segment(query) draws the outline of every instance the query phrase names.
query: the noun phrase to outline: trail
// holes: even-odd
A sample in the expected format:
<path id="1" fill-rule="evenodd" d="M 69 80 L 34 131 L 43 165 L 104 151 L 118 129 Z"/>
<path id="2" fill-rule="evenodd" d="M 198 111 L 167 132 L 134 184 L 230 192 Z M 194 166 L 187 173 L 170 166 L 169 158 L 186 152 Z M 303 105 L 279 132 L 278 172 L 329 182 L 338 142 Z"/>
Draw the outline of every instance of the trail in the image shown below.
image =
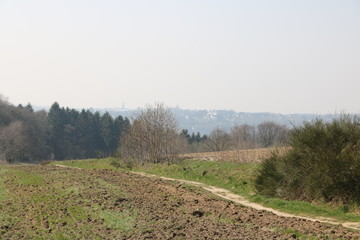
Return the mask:
<path id="1" fill-rule="evenodd" d="M 240 195 L 232 193 L 228 190 L 221 188 L 194 181 L 185 180 L 166 177 L 156 175 L 143 172 L 129 172 L 132 174 L 139 175 L 144 177 L 148 177 L 155 178 L 182 183 L 199 187 L 208 191 L 215 195 L 227 200 L 231 201 L 256 210 L 263 211 L 267 211 L 272 213 L 278 216 L 284 217 L 301 219 L 308 220 L 314 222 L 318 222 L 331 224 L 336 225 L 340 225 L 347 228 L 355 230 L 360 230 L 360 222 L 340 222 L 334 219 L 322 217 L 317 218 L 315 217 L 309 217 L 301 216 L 280 211 L 276 210 L 272 208 L 266 207 L 256 203 L 250 202 Z M 53 166 L 68 168 L 81 169 L 81 168 L 66 166 L 57 164 Z"/>
<path id="2" fill-rule="evenodd" d="M 155 175 L 142 172 L 130 172 L 136 174 L 147 177 L 152 177 L 159 178 L 164 180 L 175 181 L 195 186 L 200 187 L 222 198 L 242 205 L 248 207 L 258 210 L 264 210 L 272 213 L 278 216 L 303 219 L 315 222 L 330 223 L 328 224 L 341 225 L 345 227 L 356 230 L 360 230 L 360 222 L 340 222 L 330 218 L 319 218 L 307 217 L 301 216 L 279 211 L 272 208 L 265 207 L 261 205 L 256 203 L 250 202 L 240 195 L 232 193 L 228 190 L 221 188 L 204 184 L 199 182 L 184 180 L 165 177 Z"/>

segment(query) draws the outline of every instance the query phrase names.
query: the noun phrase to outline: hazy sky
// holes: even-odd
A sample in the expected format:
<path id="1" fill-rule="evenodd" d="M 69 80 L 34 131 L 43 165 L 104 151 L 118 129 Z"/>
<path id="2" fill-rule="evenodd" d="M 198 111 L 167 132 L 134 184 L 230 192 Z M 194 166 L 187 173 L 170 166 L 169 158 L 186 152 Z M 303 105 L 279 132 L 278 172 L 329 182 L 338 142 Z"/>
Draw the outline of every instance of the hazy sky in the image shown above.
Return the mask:
<path id="1" fill-rule="evenodd" d="M 55 101 L 66 107 L 121 107 L 123 101 L 128 109 L 163 101 L 166 105 L 194 109 L 230 109 L 247 112 L 307 113 L 331 113 L 345 111 L 360 114 L 360 0 L 303 0 L 299 1 L 281 0 L 246 1 L 236 0 L 129 0 L 125 1 L 115 0 L 0 0 L 0 92 L 14 104 L 30 102 L 35 105 L 50 105 Z"/>

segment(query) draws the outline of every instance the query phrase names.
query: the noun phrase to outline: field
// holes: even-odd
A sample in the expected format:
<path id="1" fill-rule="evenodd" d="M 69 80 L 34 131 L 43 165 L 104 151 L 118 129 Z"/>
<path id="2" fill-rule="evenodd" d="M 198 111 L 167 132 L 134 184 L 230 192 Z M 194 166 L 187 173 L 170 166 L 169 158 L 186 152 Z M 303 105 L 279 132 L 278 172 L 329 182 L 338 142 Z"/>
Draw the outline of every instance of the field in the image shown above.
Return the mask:
<path id="1" fill-rule="evenodd" d="M 147 177 L 124 171 L 116 171 L 108 169 L 89 169 L 69 168 L 50 165 L 14 165 L 0 167 L 0 239 L 287 239 L 291 238 L 310 239 L 360 239 L 359 232 L 353 231 L 343 227 L 293 218 L 280 217 L 265 211 L 260 211 L 238 205 L 215 196 L 197 187 L 179 182 Z M 86 166 L 90 161 L 68 161 L 69 165 L 73 164 Z M 98 165 L 101 160 L 92 160 L 98 163 L 96 168 L 102 168 Z"/>
<path id="2" fill-rule="evenodd" d="M 273 151 L 274 152 L 284 153 L 290 148 L 286 147 L 281 147 L 277 148 L 262 148 L 254 149 L 238 150 L 234 150 L 215 152 L 193 153 L 188 154 L 184 154 L 183 157 L 193 159 L 198 159 L 212 161 L 227 161 L 242 163 L 257 163 L 261 161 L 266 158 L 270 157 Z"/>

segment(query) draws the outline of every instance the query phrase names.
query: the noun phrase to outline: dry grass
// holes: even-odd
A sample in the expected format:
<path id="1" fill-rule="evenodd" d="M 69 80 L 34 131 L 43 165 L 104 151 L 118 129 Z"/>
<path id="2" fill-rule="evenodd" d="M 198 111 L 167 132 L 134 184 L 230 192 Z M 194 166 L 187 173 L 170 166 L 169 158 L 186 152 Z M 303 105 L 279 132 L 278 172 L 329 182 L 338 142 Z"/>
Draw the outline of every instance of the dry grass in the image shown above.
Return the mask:
<path id="1" fill-rule="evenodd" d="M 253 149 L 239 150 L 235 150 L 215 152 L 209 152 L 197 153 L 183 154 L 182 156 L 186 158 L 192 158 L 204 160 L 215 161 L 226 161 L 246 163 L 253 163 L 260 162 L 264 159 L 270 157 L 272 152 L 276 151 L 282 154 L 286 153 L 289 149 L 288 147 L 280 147 L 276 148 L 265 148 Z"/>

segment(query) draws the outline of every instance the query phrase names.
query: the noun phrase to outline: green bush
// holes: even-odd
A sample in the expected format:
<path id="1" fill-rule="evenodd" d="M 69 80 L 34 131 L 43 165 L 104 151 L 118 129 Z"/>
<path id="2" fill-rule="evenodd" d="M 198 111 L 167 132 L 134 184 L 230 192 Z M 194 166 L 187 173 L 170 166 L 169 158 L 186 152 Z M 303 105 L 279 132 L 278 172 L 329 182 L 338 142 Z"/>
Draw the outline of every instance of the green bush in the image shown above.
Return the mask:
<path id="1" fill-rule="evenodd" d="M 348 115 L 343 115 L 338 118 L 328 122 L 318 119 L 312 122 L 305 122 L 303 126 L 297 127 L 291 133 L 290 140 L 291 150 L 285 155 L 274 154 L 263 162 L 258 173 L 255 185 L 258 192 L 265 195 L 293 199 L 334 201 L 349 202 L 353 201 L 360 202 L 360 118 Z"/>

